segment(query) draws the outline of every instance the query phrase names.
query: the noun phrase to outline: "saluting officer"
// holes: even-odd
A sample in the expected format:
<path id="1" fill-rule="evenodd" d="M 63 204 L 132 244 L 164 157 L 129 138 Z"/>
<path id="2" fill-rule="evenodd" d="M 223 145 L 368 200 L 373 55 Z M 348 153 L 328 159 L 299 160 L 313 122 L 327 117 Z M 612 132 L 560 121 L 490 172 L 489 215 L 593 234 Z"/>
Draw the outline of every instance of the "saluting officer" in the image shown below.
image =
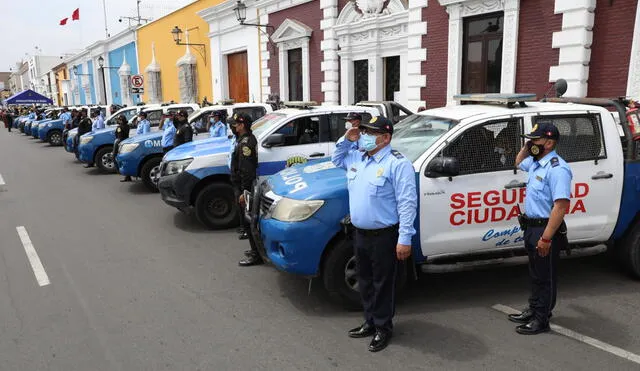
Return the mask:
<path id="1" fill-rule="evenodd" d="M 211 138 L 218 137 L 227 137 L 227 128 L 225 124 L 221 120 L 221 114 L 219 111 L 215 111 L 210 117 L 209 130 L 210 136 Z"/>
<path id="2" fill-rule="evenodd" d="M 188 114 L 186 110 L 180 110 L 175 117 L 174 121 L 174 125 L 177 129 L 174 137 L 173 146 L 177 147 L 187 142 L 191 142 L 193 138 L 193 132 L 192 128 L 187 119 L 188 118 Z"/>
<path id="3" fill-rule="evenodd" d="M 411 240 L 416 231 L 413 226 L 417 211 L 417 198 L 414 169 L 411 162 L 400 153 L 392 149 L 390 144 L 393 132 L 392 122 L 383 117 L 374 117 L 367 123 L 360 123 L 359 127 L 348 130 L 345 135 L 346 140 L 338 141 L 332 160 L 335 165 L 347 170 L 350 212 L 351 221 L 355 229 L 354 240 L 355 254 L 358 270 L 358 283 L 364 311 L 365 322 L 361 326 L 348 331 L 349 336 L 353 338 L 374 337 L 368 346 L 369 351 L 376 352 L 386 348 L 392 335 L 395 306 L 394 290 L 398 260 L 406 260 L 411 254 Z M 357 140 L 360 151 L 352 146 Z"/>
<path id="4" fill-rule="evenodd" d="M 532 132 L 524 136 L 529 140 L 517 155 L 516 166 L 528 173 L 525 204 L 525 214 L 521 224 L 524 230 L 525 245 L 528 255 L 532 291 L 529 300 L 529 307 L 519 314 L 509 315 L 509 320 L 522 324 L 515 329 L 520 334 L 531 335 L 549 331 L 549 320 L 556 302 L 557 284 L 557 268 L 560 251 L 568 245 L 566 224 L 564 218 L 569 206 L 572 173 L 570 167 L 555 151 L 559 135 L 558 129 L 552 123 L 538 123 L 533 128 Z"/>
<path id="5" fill-rule="evenodd" d="M 251 130 L 251 119 L 248 115 L 242 114 L 235 114 L 231 123 L 238 139 L 231 157 L 230 171 L 232 184 L 236 198 L 240 207 L 241 223 L 246 234 L 249 230 L 249 226 L 244 216 L 244 209 L 246 202 L 244 195 L 244 191 L 252 192 L 257 175 L 258 156 L 257 151 L 257 140 Z M 239 261 L 239 266 L 249 266 L 263 263 L 262 260 L 256 249 L 255 251 L 252 244 L 252 250 L 245 252 L 246 257 Z M 242 234 L 240 238 L 245 239 Z"/>

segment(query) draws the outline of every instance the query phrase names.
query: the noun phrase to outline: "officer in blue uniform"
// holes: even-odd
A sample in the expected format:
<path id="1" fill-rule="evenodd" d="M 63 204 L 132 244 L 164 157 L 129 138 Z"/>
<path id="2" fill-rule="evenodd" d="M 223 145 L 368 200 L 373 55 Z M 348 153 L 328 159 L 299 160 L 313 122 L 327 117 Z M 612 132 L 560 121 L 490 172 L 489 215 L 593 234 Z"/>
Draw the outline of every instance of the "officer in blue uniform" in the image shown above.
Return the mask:
<path id="1" fill-rule="evenodd" d="M 147 113 L 145 112 L 140 112 L 138 116 L 138 122 L 136 130 L 136 135 L 145 134 L 150 132 L 150 123 L 147 119 Z"/>
<path id="2" fill-rule="evenodd" d="M 174 116 L 170 114 L 170 115 L 166 116 L 163 123 L 162 127 L 163 133 L 161 141 L 162 148 L 164 153 L 166 153 L 172 149 L 173 149 L 173 144 L 174 138 L 176 131 L 177 131 L 173 122 Z"/>
<path id="3" fill-rule="evenodd" d="M 531 335 L 549 331 L 549 320 L 556 302 L 557 284 L 557 268 L 560 251 L 568 246 L 567 231 L 564 217 L 569 207 L 572 176 L 571 168 L 555 151 L 560 132 L 553 124 L 540 122 L 534 125 L 532 132 L 524 136 L 529 140 L 516 156 L 516 166 L 528 173 L 525 204 L 525 215 L 520 216 L 520 223 L 524 233 L 525 245 L 528 255 L 532 291 L 529 300 L 529 307 L 520 313 L 509 315 L 509 320 L 522 324 L 515 329 L 520 334 Z"/>
<path id="4" fill-rule="evenodd" d="M 220 112 L 216 111 L 210 116 L 210 123 L 209 132 L 211 138 L 218 137 L 224 137 L 227 135 L 226 130 L 226 126 L 221 120 L 221 116 Z"/>
<path id="5" fill-rule="evenodd" d="M 374 117 L 367 123 L 361 123 L 358 128 L 350 128 L 345 135 L 346 140 L 338 142 L 331 161 L 337 166 L 347 170 L 350 212 L 351 222 L 355 228 L 354 237 L 355 256 L 358 268 L 358 281 L 364 312 L 365 322 L 360 326 L 349 331 L 349 336 L 353 338 L 373 337 L 368 349 L 373 352 L 380 351 L 388 345 L 392 335 L 395 306 L 394 289 L 398 261 L 407 259 L 411 254 L 411 238 L 415 234 L 414 223 L 417 211 L 417 198 L 414 169 L 411 162 L 400 153 L 392 149 L 390 144 L 393 132 L 392 122 L 383 117 Z M 360 150 L 352 148 L 356 140 Z"/>
<path id="6" fill-rule="evenodd" d="M 346 116 L 344 117 L 345 121 L 345 129 L 348 130 L 352 128 L 358 128 L 361 122 L 362 118 L 362 117 L 359 113 L 355 112 L 351 112 Z M 337 145 L 344 140 L 345 140 L 345 136 L 341 136 L 336 144 Z M 352 145 L 352 149 L 356 149 L 359 147 L 358 146 L 357 142 L 353 142 Z"/>

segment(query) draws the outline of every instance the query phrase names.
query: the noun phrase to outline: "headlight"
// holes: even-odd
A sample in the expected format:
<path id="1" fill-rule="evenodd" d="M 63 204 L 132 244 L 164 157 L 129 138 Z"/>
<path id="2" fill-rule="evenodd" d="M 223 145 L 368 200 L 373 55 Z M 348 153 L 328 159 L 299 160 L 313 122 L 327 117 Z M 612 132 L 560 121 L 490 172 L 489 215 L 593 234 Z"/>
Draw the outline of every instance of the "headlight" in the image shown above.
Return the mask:
<path id="1" fill-rule="evenodd" d="M 190 164 L 193 160 L 193 158 L 189 158 L 189 159 L 168 162 L 162 175 L 169 175 L 178 174 L 184 171 Z"/>
<path id="2" fill-rule="evenodd" d="M 140 145 L 137 143 L 127 143 L 121 145 L 118 152 L 121 153 L 128 153 L 133 151 Z"/>
<path id="3" fill-rule="evenodd" d="M 94 137 L 92 136 L 82 136 L 80 139 L 80 144 L 86 144 L 92 141 Z"/>
<path id="4" fill-rule="evenodd" d="M 302 200 L 296 200 L 284 197 L 278 201 L 271 215 L 272 218 L 286 222 L 297 222 L 306 220 L 310 217 L 324 204 L 324 200 L 310 200 L 306 201 Z"/>

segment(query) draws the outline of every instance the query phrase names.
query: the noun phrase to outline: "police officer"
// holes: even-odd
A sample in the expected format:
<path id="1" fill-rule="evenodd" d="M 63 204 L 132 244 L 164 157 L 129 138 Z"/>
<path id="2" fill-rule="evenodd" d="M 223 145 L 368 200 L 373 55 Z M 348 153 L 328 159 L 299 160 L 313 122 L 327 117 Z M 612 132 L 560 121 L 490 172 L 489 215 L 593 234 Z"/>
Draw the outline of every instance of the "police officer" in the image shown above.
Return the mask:
<path id="1" fill-rule="evenodd" d="M 257 140 L 251 130 L 251 119 L 248 115 L 242 114 L 235 114 L 231 124 L 237 136 L 237 141 L 231 159 L 230 171 L 232 184 L 236 198 L 240 207 L 241 223 L 244 228 L 244 234 L 248 234 L 249 226 L 244 216 L 244 209 L 246 204 L 244 196 L 245 191 L 252 192 L 257 175 L 258 156 L 257 151 Z M 254 248 L 252 243 L 252 250 L 245 253 L 245 258 L 239 261 L 239 266 L 252 266 L 263 262 L 259 254 Z M 246 239 L 244 235 L 240 235 L 240 239 Z"/>
<path id="2" fill-rule="evenodd" d="M 344 118 L 345 120 L 345 129 L 348 130 L 352 128 L 358 128 L 361 122 L 362 118 L 362 117 L 359 113 L 355 112 L 351 112 Z M 353 141 L 352 145 L 352 149 L 357 149 L 358 147 L 358 143 Z M 345 140 L 345 136 L 343 136 L 338 139 L 338 141 L 336 145 Z"/>
<path id="3" fill-rule="evenodd" d="M 85 134 L 90 133 L 92 129 L 92 123 L 91 119 L 87 115 L 87 111 L 84 107 L 80 112 L 80 120 L 78 124 L 78 130 L 77 134 L 75 138 L 75 149 L 78 153 L 79 141 L 81 136 Z M 84 166 L 85 168 L 89 168 L 94 166 L 93 162 Z"/>
<path id="4" fill-rule="evenodd" d="M 353 338 L 374 337 L 369 345 L 369 351 L 376 352 L 385 348 L 391 339 L 393 327 L 392 321 L 395 311 L 394 288 L 398 261 L 407 259 L 411 254 L 411 240 L 416 231 L 413 226 L 417 211 L 417 198 L 414 169 L 411 162 L 400 153 L 392 149 L 390 144 L 393 132 L 392 122 L 383 117 L 374 117 L 367 123 L 360 123 L 359 127 L 348 130 L 345 135 L 346 140 L 339 142 L 331 160 L 336 166 L 347 170 L 350 212 L 351 222 L 355 228 L 354 237 L 355 253 L 358 269 L 358 281 L 364 312 L 365 322 L 360 326 L 349 331 L 349 336 Z M 352 148 L 357 140 L 360 150 Z"/>
<path id="5" fill-rule="evenodd" d="M 99 110 L 95 110 L 93 113 L 94 121 L 92 127 L 92 131 L 100 130 L 105 128 L 104 118 L 102 116 Z"/>
<path id="6" fill-rule="evenodd" d="M 216 111 L 210 116 L 209 131 L 211 138 L 218 137 L 224 137 L 227 135 L 226 130 L 226 126 L 221 120 L 221 116 L 220 112 Z"/>
<path id="7" fill-rule="evenodd" d="M 116 119 L 117 124 L 116 133 L 116 137 L 115 141 L 112 155 L 114 160 L 115 160 L 118 153 L 120 143 L 129 137 L 130 129 L 126 117 L 120 113 Z M 127 182 L 131 181 L 131 177 L 127 175 L 120 181 L 123 182 Z"/>
<path id="8" fill-rule="evenodd" d="M 193 138 L 193 130 L 187 119 L 189 114 L 184 110 L 180 110 L 175 118 L 174 125 L 177 129 L 174 137 L 173 146 L 176 147 L 187 142 L 191 142 Z"/>
<path id="9" fill-rule="evenodd" d="M 515 165 L 528 174 L 525 204 L 526 214 L 521 219 L 521 225 L 524 230 L 525 245 L 528 255 L 532 291 L 529 300 L 529 307 L 520 313 L 509 315 L 509 320 L 522 324 L 515 329 L 520 334 L 531 335 L 549 331 L 549 320 L 556 302 L 557 284 L 557 267 L 560 251 L 568 246 L 567 233 L 564 217 L 569 206 L 572 172 L 568 165 L 555 151 L 559 135 L 558 129 L 552 123 L 538 123 L 533 128 L 532 132 L 524 136 L 529 140 L 517 155 Z"/>
<path id="10" fill-rule="evenodd" d="M 136 135 L 145 134 L 150 132 L 150 123 L 147 119 L 147 113 L 145 112 L 140 112 L 138 116 L 138 121 L 136 131 Z"/>
<path id="11" fill-rule="evenodd" d="M 167 153 L 169 151 L 173 148 L 173 144 L 174 138 L 176 131 L 173 121 L 174 119 L 173 115 L 169 114 L 171 115 L 166 116 L 163 123 L 162 127 L 163 133 L 161 143 L 163 149 L 163 153 Z"/>
<path id="12" fill-rule="evenodd" d="M 11 132 L 11 127 L 12 129 L 14 119 L 12 114 L 10 110 L 8 108 L 5 112 L 4 110 L 4 122 L 8 129 L 8 132 Z"/>

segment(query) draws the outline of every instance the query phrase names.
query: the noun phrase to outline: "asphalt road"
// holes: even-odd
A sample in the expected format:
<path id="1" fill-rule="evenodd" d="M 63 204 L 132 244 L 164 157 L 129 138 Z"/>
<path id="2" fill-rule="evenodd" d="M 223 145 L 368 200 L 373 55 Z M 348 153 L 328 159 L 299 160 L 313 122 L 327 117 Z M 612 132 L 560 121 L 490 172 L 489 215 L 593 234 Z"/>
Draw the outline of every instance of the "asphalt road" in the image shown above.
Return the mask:
<path id="1" fill-rule="evenodd" d="M 70 153 L 15 133 L 8 134 L 3 128 L 0 132 L 0 173 L 6 184 L 0 195 L 0 370 L 328 370 L 456 369 L 465 370 L 637 370 L 640 365 L 557 333 L 527 337 L 516 334 L 504 315 L 490 307 L 498 303 L 520 309 L 527 297 L 527 275 L 525 266 L 460 273 L 424 276 L 399 298 L 393 343 L 384 351 L 373 355 L 366 350 L 368 340 L 349 340 L 345 331 L 361 323 L 360 313 L 348 312 L 329 303 L 318 281 L 307 295 L 307 280 L 281 273 L 268 266 L 241 268 L 236 265 L 247 245 L 233 231 L 213 232 L 202 229 L 192 218 L 165 205 L 157 194 L 148 194 L 140 183 L 120 183 L 117 175 L 100 175 L 96 170 L 83 168 Z M 640 284 L 620 273 L 601 256 L 563 262 L 561 266 L 559 303 L 554 313 L 553 323 L 633 353 L 640 354 Z M 39 287 L 17 231 L 16 227 L 25 226 L 51 284 Z"/>

